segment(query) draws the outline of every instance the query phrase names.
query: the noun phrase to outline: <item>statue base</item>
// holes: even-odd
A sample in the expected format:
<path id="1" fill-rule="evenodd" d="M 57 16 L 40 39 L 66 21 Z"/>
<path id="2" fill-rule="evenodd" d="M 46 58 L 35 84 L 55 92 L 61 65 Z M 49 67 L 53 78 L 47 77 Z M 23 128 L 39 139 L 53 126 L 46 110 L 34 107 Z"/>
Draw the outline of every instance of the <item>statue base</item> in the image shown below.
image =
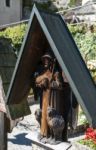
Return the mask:
<path id="1" fill-rule="evenodd" d="M 69 149 L 72 145 L 71 143 L 65 142 L 60 142 L 62 143 L 55 145 L 45 144 L 41 143 L 38 139 L 38 134 L 40 133 L 35 131 L 33 132 L 32 132 L 26 136 L 27 138 L 32 140 L 32 149 L 37 150 L 47 150 L 45 149 L 50 150 L 65 150 Z"/>

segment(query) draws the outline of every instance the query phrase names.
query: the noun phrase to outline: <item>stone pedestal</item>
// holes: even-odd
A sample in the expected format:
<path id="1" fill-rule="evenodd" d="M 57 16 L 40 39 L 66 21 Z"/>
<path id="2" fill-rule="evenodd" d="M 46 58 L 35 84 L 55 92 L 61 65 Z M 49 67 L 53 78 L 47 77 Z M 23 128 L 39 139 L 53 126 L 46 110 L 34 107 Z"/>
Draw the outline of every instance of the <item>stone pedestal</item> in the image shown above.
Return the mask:
<path id="1" fill-rule="evenodd" d="M 37 144 L 32 144 L 32 150 L 47 150 L 43 148 L 40 148 L 42 147 L 35 145 Z"/>
<path id="2" fill-rule="evenodd" d="M 32 140 L 32 150 L 66 150 L 72 146 L 72 144 L 71 143 L 63 142 L 59 144 L 56 145 L 44 144 L 39 141 L 37 137 L 38 137 L 38 132 L 37 131 L 33 132 L 32 132 L 25 137 L 28 138 Z"/>
<path id="3" fill-rule="evenodd" d="M 74 143 L 74 148 L 77 150 L 91 150 L 91 148 L 87 147 L 88 146 L 84 145 L 78 143 Z"/>

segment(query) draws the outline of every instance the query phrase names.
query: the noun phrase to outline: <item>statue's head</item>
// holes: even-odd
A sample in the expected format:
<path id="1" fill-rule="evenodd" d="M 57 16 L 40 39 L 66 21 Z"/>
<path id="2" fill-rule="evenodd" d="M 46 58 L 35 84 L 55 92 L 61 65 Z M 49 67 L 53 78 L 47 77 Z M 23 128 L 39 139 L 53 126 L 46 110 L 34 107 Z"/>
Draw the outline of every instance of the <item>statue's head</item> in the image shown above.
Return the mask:
<path id="1" fill-rule="evenodd" d="M 52 56 L 48 53 L 46 53 L 46 54 L 42 56 L 42 62 L 44 67 L 47 68 L 51 66 L 52 62 Z"/>

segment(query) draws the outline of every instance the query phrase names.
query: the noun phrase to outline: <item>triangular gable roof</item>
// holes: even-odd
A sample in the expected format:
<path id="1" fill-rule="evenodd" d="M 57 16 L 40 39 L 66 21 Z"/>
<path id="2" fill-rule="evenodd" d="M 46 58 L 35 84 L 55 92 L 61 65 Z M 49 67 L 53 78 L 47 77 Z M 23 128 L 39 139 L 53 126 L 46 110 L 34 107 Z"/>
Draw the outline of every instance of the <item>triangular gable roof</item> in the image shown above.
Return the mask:
<path id="1" fill-rule="evenodd" d="M 94 126 L 96 126 L 96 99 L 95 101 L 96 95 L 96 89 L 95 85 L 87 68 L 74 41 L 64 21 L 60 15 L 58 14 L 54 14 L 36 10 L 38 9 L 34 5 L 32 12 L 27 33 L 22 45 L 20 53 L 15 69 L 12 80 L 10 86 L 9 91 L 7 96 L 8 104 L 13 103 L 17 103 L 26 98 L 28 94 L 30 88 L 31 78 L 31 73 L 33 73 L 37 63 L 39 59 L 42 55 L 42 53 L 40 50 L 44 44 L 44 39 L 47 39 L 48 42 L 61 67 L 65 74 L 74 93 L 79 103 L 82 107 L 90 123 Z"/>

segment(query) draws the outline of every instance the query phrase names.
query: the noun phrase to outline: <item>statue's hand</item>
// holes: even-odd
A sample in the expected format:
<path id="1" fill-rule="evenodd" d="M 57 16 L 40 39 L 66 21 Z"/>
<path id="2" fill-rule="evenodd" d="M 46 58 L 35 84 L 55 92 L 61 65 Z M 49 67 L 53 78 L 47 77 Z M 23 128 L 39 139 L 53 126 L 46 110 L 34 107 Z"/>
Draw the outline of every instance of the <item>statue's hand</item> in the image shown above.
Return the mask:
<path id="1" fill-rule="evenodd" d="M 49 82 L 48 78 L 43 78 L 45 79 L 42 79 L 40 83 L 36 84 L 37 87 L 44 88 L 45 89 L 49 87 Z"/>

